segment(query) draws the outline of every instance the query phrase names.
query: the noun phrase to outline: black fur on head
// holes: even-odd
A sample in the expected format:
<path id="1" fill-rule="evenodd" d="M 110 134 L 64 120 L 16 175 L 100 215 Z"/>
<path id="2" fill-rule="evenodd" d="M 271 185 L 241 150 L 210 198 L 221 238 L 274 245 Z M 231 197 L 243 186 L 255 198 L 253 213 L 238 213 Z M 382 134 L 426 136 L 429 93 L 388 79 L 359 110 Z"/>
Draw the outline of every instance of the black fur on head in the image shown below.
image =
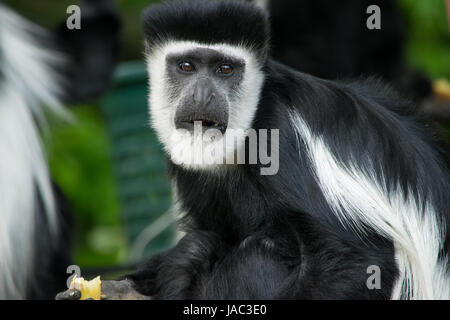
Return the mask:
<path id="1" fill-rule="evenodd" d="M 242 45 L 254 51 L 260 61 L 266 60 L 269 50 L 270 28 L 267 15 L 261 10 L 243 1 L 201 0 L 193 0 L 185 1 L 175 0 L 152 6 L 143 12 L 143 27 L 145 36 L 150 48 L 163 44 L 171 40 L 194 41 L 205 44 L 213 44 L 224 43 L 236 45 Z"/>

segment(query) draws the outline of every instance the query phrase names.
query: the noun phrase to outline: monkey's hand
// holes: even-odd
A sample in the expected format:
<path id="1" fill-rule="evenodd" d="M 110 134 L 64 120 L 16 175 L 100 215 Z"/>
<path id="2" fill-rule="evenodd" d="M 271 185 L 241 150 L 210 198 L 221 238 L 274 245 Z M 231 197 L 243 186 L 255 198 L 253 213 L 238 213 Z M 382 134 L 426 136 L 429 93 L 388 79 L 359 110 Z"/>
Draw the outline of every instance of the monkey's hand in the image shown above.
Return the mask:
<path id="1" fill-rule="evenodd" d="M 109 280 L 103 280 L 101 283 L 101 300 L 151 300 L 151 297 L 142 295 L 133 288 L 133 283 L 129 280 L 123 280 L 119 281 Z M 82 295 L 80 290 L 72 288 L 58 294 L 55 298 L 57 300 L 80 300 Z"/>

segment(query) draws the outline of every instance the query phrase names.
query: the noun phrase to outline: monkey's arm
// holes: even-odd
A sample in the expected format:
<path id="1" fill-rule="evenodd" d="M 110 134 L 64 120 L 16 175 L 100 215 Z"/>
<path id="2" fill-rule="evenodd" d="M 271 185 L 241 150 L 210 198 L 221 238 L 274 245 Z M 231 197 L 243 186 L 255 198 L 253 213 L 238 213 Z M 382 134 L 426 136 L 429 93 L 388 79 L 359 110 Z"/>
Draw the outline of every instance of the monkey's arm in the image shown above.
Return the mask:
<path id="1" fill-rule="evenodd" d="M 211 263 L 217 260 L 217 252 L 224 252 L 223 248 L 224 244 L 218 235 L 212 232 L 198 231 L 194 231 L 186 235 L 173 249 L 155 256 L 148 261 L 134 273 L 127 275 L 116 281 L 102 281 L 101 294 L 102 292 L 102 299 L 111 300 L 136 300 L 159 299 L 185 299 L 195 297 L 196 280 L 207 271 Z M 79 300 L 81 297 L 81 293 L 73 288 L 60 293 L 56 297 L 57 300 Z"/>
<path id="2" fill-rule="evenodd" d="M 152 298 L 151 297 L 143 295 L 138 292 L 133 288 L 133 284 L 131 281 L 127 280 L 114 281 L 110 280 L 104 280 L 101 284 L 101 300 L 149 300 Z M 69 289 L 65 291 L 58 294 L 55 298 L 57 300 L 80 300 L 82 295 L 80 291 L 76 289 Z"/>
<path id="3" fill-rule="evenodd" d="M 223 252 L 225 244 L 219 236 L 213 232 L 199 231 L 194 231 L 187 234 L 174 248 L 151 259 L 136 272 L 132 274 L 125 276 L 124 279 L 131 281 L 135 289 L 142 294 L 151 296 L 156 299 L 184 299 L 191 298 L 195 295 L 196 283 L 196 279 L 206 272 L 212 263 L 217 260 L 218 253 Z"/>

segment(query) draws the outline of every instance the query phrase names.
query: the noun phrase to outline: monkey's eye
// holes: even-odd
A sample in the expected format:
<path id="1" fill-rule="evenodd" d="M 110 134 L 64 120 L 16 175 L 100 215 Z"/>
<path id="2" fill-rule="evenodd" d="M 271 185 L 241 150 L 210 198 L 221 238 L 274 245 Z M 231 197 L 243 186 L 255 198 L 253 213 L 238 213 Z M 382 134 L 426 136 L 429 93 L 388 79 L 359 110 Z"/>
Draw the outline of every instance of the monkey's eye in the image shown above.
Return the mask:
<path id="1" fill-rule="evenodd" d="M 185 62 L 187 61 L 180 63 L 178 66 L 180 70 L 184 72 L 191 73 L 191 72 L 195 71 L 195 69 L 194 65 L 189 62 Z"/>
<path id="2" fill-rule="evenodd" d="M 232 66 L 227 64 L 222 64 L 224 65 L 219 66 L 216 72 L 222 74 L 227 75 L 231 75 L 233 71 L 233 67 Z"/>

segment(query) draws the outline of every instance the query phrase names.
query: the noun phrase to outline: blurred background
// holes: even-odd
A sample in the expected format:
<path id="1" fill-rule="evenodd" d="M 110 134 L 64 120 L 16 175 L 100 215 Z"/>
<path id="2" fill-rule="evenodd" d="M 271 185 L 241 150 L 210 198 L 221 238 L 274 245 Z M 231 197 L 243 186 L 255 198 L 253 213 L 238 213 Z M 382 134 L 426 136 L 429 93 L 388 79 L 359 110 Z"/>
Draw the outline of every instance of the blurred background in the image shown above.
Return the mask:
<path id="1" fill-rule="evenodd" d="M 164 215 L 170 207 L 169 183 L 165 171 L 165 164 L 160 147 L 150 126 L 146 109 L 146 80 L 145 69 L 142 61 L 143 45 L 140 22 L 141 11 L 150 4 L 159 1 L 143 0 L 116 0 L 122 22 L 120 60 L 110 89 L 101 99 L 88 104 L 72 106 L 71 110 L 77 119 L 72 123 L 52 123 L 50 134 L 45 140 L 52 177 L 68 198 L 73 209 L 76 223 L 75 262 L 82 268 L 96 268 L 129 264 L 167 248 L 173 244 L 174 236 L 170 215 Z M 450 79 L 450 39 L 444 0 L 399 0 L 398 3 L 408 30 L 407 64 L 422 71 L 432 79 L 445 78 Z M 7 4 L 23 16 L 45 27 L 52 28 L 67 17 L 66 8 L 72 4 L 82 4 L 74 0 L 7 0 Z M 441 127 L 444 137 L 450 141 L 450 125 L 444 121 Z"/>

